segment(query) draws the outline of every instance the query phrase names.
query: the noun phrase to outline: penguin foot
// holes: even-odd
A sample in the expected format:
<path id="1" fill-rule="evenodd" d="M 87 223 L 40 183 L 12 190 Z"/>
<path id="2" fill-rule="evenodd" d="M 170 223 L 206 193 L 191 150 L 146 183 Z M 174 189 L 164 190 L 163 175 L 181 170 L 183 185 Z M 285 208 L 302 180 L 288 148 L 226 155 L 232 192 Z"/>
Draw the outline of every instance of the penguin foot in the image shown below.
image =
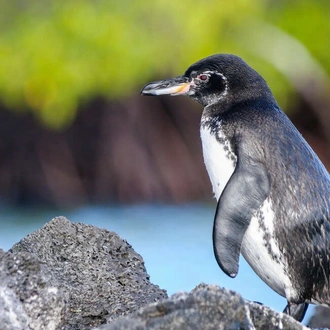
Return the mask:
<path id="1" fill-rule="evenodd" d="M 283 309 L 283 313 L 285 313 L 289 315 L 295 319 L 296 320 L 300 322 L 302 321 L 308 308 L 309 304 L 307 303 L 294 304 L 289 302 L 288 303 L 284 310 Z"/>

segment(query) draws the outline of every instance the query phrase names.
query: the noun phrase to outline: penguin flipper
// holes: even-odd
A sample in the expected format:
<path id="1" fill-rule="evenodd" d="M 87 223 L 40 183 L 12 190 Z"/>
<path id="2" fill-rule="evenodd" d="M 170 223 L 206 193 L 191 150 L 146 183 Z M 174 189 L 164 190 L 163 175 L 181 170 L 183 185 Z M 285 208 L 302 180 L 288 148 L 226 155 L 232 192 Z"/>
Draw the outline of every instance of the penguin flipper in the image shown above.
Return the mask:
<path id="1" fill-rule="evenodd" d="M 237 276 L 239 258 L 243 237 L 250 223 L 252 216 L 259 208 L 268 196 L 270 192 L 270 184 L 268 174 L 266 168 L 261 164 L 250 160 L 248 164 L 241 162 L 238 163 L 235 170 L 227 184 L 219 199 L 215 216 L 213 230 L 213 245 L 215 257 L 220 267 L 228 276 L 233 277 Z"/>

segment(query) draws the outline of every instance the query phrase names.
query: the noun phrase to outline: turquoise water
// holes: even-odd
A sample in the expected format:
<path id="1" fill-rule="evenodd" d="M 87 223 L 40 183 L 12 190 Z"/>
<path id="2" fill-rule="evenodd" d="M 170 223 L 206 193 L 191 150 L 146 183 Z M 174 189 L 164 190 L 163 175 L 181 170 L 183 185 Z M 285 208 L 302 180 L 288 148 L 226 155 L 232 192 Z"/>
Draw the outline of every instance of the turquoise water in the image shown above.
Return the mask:
<path id="1" fill-rule="evenodd" d="M 0 209 L 1 214 L 0 225 L 0 248 L 7 250 L 15 243 L 29 233 L 40 228 L 54 217 L 59 215 L 63 215 L 73 222 L 80 222 L 93 225 L 113 231 L 129 242 L 138 253 L 142 255 L 152 282 L 167 290 L 169 295 L 179 291 L 189 291 L 202 282 L 214 284 L 234 290 L 247 299 L 260 302 L 281 312 L 286 304 L 286 300 L 278 295 L 265 285 L 251 269 L 245 260 L 241 257 L 239 273 L 234 280 L 224 274 L 218 266 L 213 255 L 212 240 L 212 228 L 215 205 L 205 204 L 171 205 L 103 206 L 92 206 L 79 208 L 71 210 L 11 209 L 4 208 Z M 308 320 L 311 310 L 305 319 Z"/>

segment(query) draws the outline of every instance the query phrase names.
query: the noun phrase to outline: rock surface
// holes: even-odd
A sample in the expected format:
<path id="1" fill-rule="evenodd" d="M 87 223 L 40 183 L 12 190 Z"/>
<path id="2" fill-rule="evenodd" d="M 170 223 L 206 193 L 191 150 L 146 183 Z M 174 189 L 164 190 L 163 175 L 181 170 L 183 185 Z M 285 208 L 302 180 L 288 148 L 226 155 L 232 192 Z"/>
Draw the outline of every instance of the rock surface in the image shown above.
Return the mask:
<path id="1" fill-rule="evenodd" d="M 185 329 L 222 330 L 255 330 L 273 330 L 278 329 L 299 330 L 308 329 L 290 317 L 281 313 L 278 313 L 264 306 L 254 303 L 247 303 L 241 296 L 234 292 L 212 285 L 201 284 L 194 289 L 191 293 L 181 293 L 173 295 L 170 299 L 163 300 L 145 307 L 127 317 L 118 319 L 112 323 L 98 327 L 93 330 L 122 330 L 126 329 L 137 330 L 154 330 L 162 329 L 181 330 Z"/>
<path id="2" fill-rule="evenodd" d="M 108 322 L 118 317 L 132 312 L 147 304 L 167 297 L 166 292 L 150 282 L 141 256 L 135 252 L 129 244 L 114 233 L 91 226 L 78 223 L 74 224 L 63 217 L 56 217 L 41 229 L 24 238 L 1 258 L 1 276 L 0 280 L 1 292 L 0 310 L 7 311 L 0 324 L 0 329 L 16 329 L 5 325 L 12 323 L 12 315 L 19 316 L 17 329 L 90 329 L 95 326 Z M 49 324 L 42 322 L 41 318 L 48 319 Z M 53 315 L 56 321 L 52 321 Z"/>
<path id="3" fill-rule="evenodd" d="M 6 253 L 0 249 L 0 330 L 74 330 L 119 330 L 123 329 L 144 330 L 164 329 L 179 330 L 201 329 L 205 330 L 218 329 L 233 330 L 237 329 L 266 330 L 281 329 L 286 330 L 302 330 L 306 328 L 288 316 L 274 311 L 264 306 L 246 301 L 237 293 L 211 285 L 201 284 L 190 293 L 178 293 L 167 300 L 166 292 L 150 282 L 141 256 L 134 251 L 130 245 L 113 232 L 80 223 L 73 224 L 64 217 L 56 217 L 41 229 L 29 235 L 16 244 Z"/>
<path id="4" fill-rule="evenodd" d="M 0 262 L 0 330 L 7 330 L 38 329 L 52 330 L 58 329 L 63 325 L 66 320 L 66 313 L 64 296 L 60 294 L 58 288 L 48 285 L 49 278 L 41 271 L 40 264 L 37 258 L 26 252 L 12 253 L 9 252 L 2 255 Z"/>

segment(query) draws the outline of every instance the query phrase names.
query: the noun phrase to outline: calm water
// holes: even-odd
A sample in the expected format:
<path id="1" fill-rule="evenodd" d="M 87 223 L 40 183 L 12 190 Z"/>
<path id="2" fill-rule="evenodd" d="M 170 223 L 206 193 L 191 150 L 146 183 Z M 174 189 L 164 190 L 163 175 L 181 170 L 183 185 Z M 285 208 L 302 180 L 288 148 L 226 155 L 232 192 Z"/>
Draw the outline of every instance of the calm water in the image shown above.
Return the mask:
<path id="1" fill-rule="evenodd" d="M 201 282 L 214 284 L 234 290 L 247 299 L 264 303 L 278 311 L 282 311 L 286 304 L 285 300 L 266 286 L 251 269 L 242 257 L 240 261 L 240 268 L 238 276 L 234 279 L 227 277 L 218 267 L 213 255 L 212 240 L 212 226 L 215 206 L 208 204 L 191 204 L 175 206 L 156 205 L 84 207 L 72 210 L 51 210 L 29 209 L 25 210 L 1 208 L 0 230 L 0 248 L 7 250 L 27 234 L 39 228 L 56 216 L 63 215 L 73 222 L 80 222 L 93 225 L 113 231 L 129 242 L 138 253 L 142 255 L 152 282 L 167 290 L 169 295 L 179 291 L 189 291 Z M 305 319 L 308 320 L 311 313 L 311 308 Z"/>

